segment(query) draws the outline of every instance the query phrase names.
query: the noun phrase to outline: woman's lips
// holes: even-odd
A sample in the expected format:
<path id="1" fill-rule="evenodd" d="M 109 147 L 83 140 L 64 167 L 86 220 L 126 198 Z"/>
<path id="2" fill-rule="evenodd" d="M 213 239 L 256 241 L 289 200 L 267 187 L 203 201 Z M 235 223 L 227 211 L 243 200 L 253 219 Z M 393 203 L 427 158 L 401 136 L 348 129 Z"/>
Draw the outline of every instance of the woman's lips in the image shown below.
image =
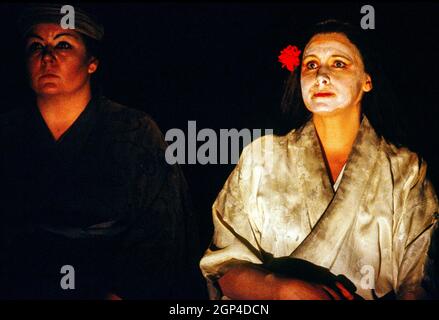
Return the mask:
<path id="1" fill-rule="evenodd" d="M 317 92 L 319 93 L 315 93 L 313 96 L 313 98 L 322 97 L 327 97 L 334 96 L 335 94 L 331 92 Z"/>
<path id="2" fill-rule="evenodd" d="M 59 77 L 55 74 L 45 74 L 41 76 L 40 77 L 40 78 L 44 78 Z"/>

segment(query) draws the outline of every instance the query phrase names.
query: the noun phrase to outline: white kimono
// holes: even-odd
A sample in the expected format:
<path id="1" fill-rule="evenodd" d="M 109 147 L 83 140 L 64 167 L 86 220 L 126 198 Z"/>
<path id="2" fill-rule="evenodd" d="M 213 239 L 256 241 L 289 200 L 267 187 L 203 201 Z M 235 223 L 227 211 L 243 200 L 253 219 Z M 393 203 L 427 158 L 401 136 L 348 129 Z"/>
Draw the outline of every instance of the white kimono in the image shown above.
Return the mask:
<path id="1" fill-rule="evenodd" d="M 427 163 L 407 148 L 398 148 L 384 139 L 378 137 L 367 118 L 363 115 L 360 128 L 343 172 L 339 175 L 338 184 L 333 188 L 327 171 L 315 128 L 311 119 L 300 128 L 284 136 L 265 136 L 255 141 L 243 150 L 239 163 L 229 177 L 213 205 L 214 237 L 200 263 L 202 272 L 208 283 L 210 298 L 222 298 L 216 282 L 230 267 L 242 263 L 266 264 L 266 256 L 275 258 L 288 257 L 303 259 L 328 269 L 333 275 L 345 275 L 357 288 L 356 293 L 366 299 L 381 297 L 392 291 L 399 297 L 409 294 L 417 295 L 423 277 L 427 254 L 438 208 L 438 200 L 431 182 L 426 177 Z"/>

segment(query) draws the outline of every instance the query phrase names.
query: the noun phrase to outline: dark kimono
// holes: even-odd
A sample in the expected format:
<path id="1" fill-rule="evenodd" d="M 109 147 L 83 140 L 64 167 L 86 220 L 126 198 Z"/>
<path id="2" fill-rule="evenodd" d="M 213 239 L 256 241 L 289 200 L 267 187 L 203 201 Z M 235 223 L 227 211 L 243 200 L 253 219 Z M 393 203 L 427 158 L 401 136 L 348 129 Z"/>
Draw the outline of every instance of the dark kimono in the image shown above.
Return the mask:
<path id="1" fill-rule="evenodd" d="M 164 157 L 166 144 L 156 124 L 143 112 L 122 106 L 103 97 L 93 98 L 79 117 L 58 141 L 54 140 L 39 111 L 35 106 L 18 109 L 1 116 L 1 203 L 0 298 L 75 299 L 105 298 L 107 294 L 113 293 L 123 298 L 160 299 L 191 297 L 196 294 L 197 266 L 197 234 L 194 219 L 189 208 L 185 181 L 179 168 L 167 164 Z M 74 289 L 68 288 L 63 290 L 62 283 L 71 272 L 62 271 L 62 266 L 71 266 L 74 270 Z"/>

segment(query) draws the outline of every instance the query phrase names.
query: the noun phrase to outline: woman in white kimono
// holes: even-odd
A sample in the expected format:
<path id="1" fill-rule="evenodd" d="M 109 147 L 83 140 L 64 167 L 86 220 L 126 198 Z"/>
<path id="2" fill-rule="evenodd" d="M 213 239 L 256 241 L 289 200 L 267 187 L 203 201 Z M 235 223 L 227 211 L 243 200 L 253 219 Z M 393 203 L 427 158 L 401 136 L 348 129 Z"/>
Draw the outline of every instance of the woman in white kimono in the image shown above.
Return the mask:
<path id="1" fill-rule="evenodd" d="M 427 163 L 410 149 L 392 144 L 372 127 L 363 97 L 380 88 L 376 86 L 373 70 L 358 37 L 359 32 L 349 25 L 333 21 L 318 24 L 305 43 L 298 68 L 292 74 L 289 88 L 301 101 L 310 115 L 302 125 L 283 136 L 265 136 L 255 141 L 244 149 L 238 164 L 226 182 L 213 205 L 214 237 L 199 265 L 207 281 L 211 298 L 250 299 L 374 299 L 392 296 L 401 299 L 419 299 L 428 297 L 423 285 L 429 248 L 438 208 L 438 202 L 433 186 L 426 176 Z"/>

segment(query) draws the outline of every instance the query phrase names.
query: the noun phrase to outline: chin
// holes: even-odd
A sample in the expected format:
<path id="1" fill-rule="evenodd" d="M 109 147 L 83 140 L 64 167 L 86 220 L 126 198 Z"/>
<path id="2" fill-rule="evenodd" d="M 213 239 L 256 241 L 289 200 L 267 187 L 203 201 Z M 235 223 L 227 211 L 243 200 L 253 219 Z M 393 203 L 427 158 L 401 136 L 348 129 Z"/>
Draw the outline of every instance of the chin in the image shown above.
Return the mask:
<path id="1" fill-rule="evenodd" d="M 334 106 L 329 106 L 325 104 L 317 104 L 319 105 L 314 105 L 309 109 L 312 113 L 321 114 L 326 114 L 331 113 L 337 110 L 337 108 L 332 107 Z"/>
<path id="2" fill-rule="evenodd" d="M 323 116 L 330 116 L 335 115 L 343 111 L 345 109 L 343 108 L 337 107 L 324 105 L 320 105 L 318 106 L 314 106 L 308 110 L 314 114 L 315 114 Z"/>
<path id="3" fill-rule="evenodd" d="M 59 86 L 53 83 L 49 83 L 51 84 L 46 84 L 38 86 L 34 91 L 39 95 L 48 95 L 59 94 L 60 92 L 61 91 Z"/>
<path id="4" fill-rule="evenodd" d="M 35 91 L 38 97 L 39 96 L 43 96 L 41 97 L 47 96 L 47 97 L 51 96 L 55 96 L 60 94 L 61 93 L 57 88 L 52 89 L 49 89 L 45 88 L 47 89 L 39 90 Z"/>

